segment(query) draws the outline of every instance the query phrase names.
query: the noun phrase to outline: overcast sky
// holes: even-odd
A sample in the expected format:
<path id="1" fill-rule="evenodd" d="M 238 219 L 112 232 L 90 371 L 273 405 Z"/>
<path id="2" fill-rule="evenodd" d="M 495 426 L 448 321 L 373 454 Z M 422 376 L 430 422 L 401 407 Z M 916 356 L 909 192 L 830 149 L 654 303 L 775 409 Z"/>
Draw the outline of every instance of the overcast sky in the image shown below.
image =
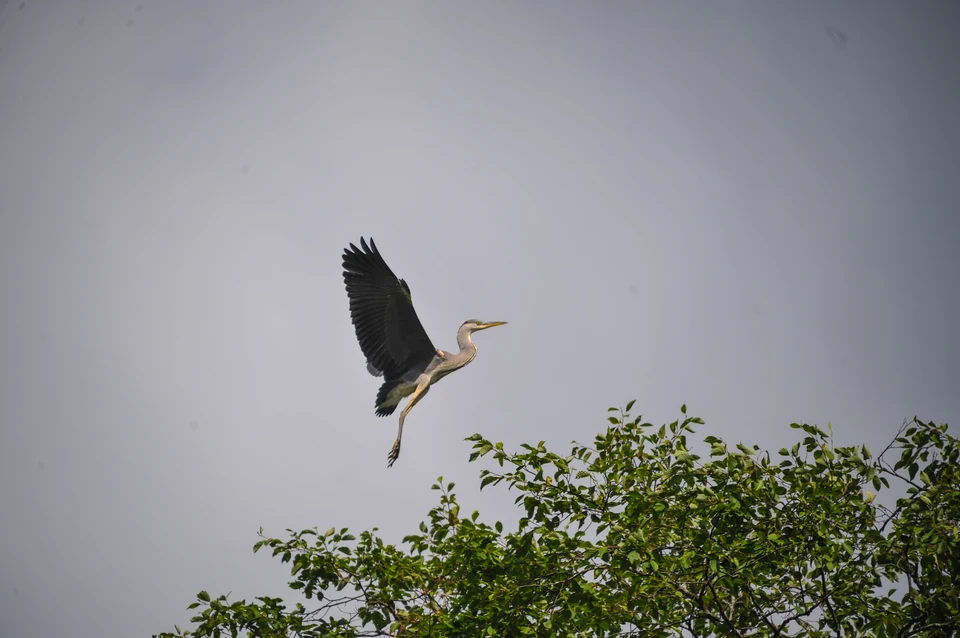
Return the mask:
<path id="1" fill-rule="evenodd" d="M 334 3 L 330 2 L 1 0 L 0 22 L 0 637 L 143 636 L 188 623 L 186 607 L 201 588 L 238 597 L 284 595 L 287 567 L 251 551 L 259 527 L 282 537 L 284 528 L 377 527 L 392 542 L 413 531 L 437 500 L 429 485 L 438 475 L 457 482 L 463 509 L 514 524 L 518 516 L 506 491 L 479 492 L 466 436 L 478 432 L 511 446 L 544 439 L 561 453 L 573 438 L 587 443 L 605 424 L 605 408 L 637 399 L 636 409 L 656 424 L 675 419 L 682 402 L 708 423 L 699 432 L 775 448 L 794 439 L 789 422 L 833 423 L 841 442 L 885 443 L 906 416 L 955 423 L 960 415 L 958 262 L 960 4 L 949 2 Z M 409 282 L 420 317 L 438 348 L 454 349 L 456 328 L 467 317 L 510 322 L 478 336 L 478 359 L 437 386 L 409 416 L 400 461 L 385 467 L 397 420 L 372 414 L 378 380 L 368 375 L 351 326 L 341 272 L 342 249 L 371 234 L 393 270 Z"/>

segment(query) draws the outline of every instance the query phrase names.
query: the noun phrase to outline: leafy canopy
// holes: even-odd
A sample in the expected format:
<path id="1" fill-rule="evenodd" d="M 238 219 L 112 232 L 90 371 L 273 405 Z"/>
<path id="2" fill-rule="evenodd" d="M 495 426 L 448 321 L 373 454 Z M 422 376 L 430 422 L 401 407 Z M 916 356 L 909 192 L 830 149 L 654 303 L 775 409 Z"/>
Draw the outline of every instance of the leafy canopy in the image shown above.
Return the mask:
<path id="1" fill-rule="evenodd" d="M 702 456 L 695 454 L 687 438 L 703 420 L 686 416 L 659 428 L 629 415 L 633 400 L 622 410 L 610 408 L 609 427 L 588 446 L 575 443 L 566 456 L 549 451 L 541 441 L 513 453 L 475 434 L 470 462 L 488 456 L 497 464 L 480 472 L 480 487 L 507 485 L 523 513 L 514 532 L 482 521 L 477 511 L 463 517 L 451 484 L 438 479 L 439 503 L 399 547 L 382 541 L 375 528 L 355 536 L 346 529 L 289 531 L 287 540 L 262 536 L 253 551 L 266 548 L 292 567 L 289 586 L 314 604 L 288 607 L 278 598 L 233 601 L 199 592 L 193 629 L 159 636 L 591 636 L 951 636 L 960 625 L 960 448 L 945 425 L 906 421 L 889 445 L 875 458 L 865 446 L 835 447 L 830 433 L 809 424 L 792 424 L 801 440 L 773 455 L 743 444 L 731 446 L 716 436 L 705 436 Z M 889 507 L 875 493 L 891 494 Z"/>

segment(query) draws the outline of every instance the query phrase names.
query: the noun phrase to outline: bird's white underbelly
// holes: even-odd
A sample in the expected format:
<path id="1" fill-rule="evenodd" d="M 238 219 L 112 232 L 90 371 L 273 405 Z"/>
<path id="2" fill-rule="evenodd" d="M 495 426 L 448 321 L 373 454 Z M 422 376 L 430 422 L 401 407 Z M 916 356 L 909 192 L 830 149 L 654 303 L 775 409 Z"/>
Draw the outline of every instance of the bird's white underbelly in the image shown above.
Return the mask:
<path id="1" fill-rule="evenodd" d="M 426 375 L 420 375 L 414 382 L 401 383 L 390 391 L 386 403 L 389 405 L 399 404 L 402 399 L 412 394 L 416 389 L 420 383 L 428 381 L 429 377 Z"/>
<path id="2" fill-rule="evenodd" d="M 414 392 L 417 386 L 417 383 L 405 383 L 397 386 L 390 391 L 388 395 L 388 402 L 391 404 L 397 404 L 404 398 L 408 396 Z"/>

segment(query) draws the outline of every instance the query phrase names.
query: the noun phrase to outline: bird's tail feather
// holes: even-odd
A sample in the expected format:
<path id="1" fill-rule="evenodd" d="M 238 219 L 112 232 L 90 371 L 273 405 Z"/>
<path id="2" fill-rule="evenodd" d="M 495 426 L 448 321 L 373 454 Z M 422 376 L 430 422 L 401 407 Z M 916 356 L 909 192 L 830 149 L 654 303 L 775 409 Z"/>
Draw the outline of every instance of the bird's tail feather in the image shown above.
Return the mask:
<path id="1" fill-rule="evenodd" d="M 388 403 L 391 391 L 401 383 L 401 379 L 387 379 L 381 386 L 377 394 L 376 401 L 376 415 L 382 417 L 389 416 L 395 411 L 399 401 L 392 403 Z"/>

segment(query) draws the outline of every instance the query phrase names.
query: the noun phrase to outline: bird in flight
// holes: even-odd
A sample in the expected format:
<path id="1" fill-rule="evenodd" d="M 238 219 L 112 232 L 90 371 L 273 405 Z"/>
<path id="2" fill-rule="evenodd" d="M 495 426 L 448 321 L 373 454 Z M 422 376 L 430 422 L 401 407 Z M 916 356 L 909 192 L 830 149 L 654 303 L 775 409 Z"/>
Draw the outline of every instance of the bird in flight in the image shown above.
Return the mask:
<path id="1" fill-rule="evenodd" d="M 400 415 L 397 437 L 388 457 L 388 467 L 392 466 L 399 456 L 404 420 L 412 407 L 425 396 L 432 385 L 447 375 L 469 364 L 476 357 L 477 347 L 470 336 L 475 332 L 507 324 L 501 321 L 487 322 L 474 319 L 465 321 L 457 331 L 458 353 L 445 352 L 435 347 L 426 333 L 413 306 L 410 288 L 404 280 L 396 277 L 380 254 L 372 238 L 368 244 L 361 236 L 359 249 L 352 242 L 343 254 L 344 280 L 347 292 L 351 317 L 360 347 L 367 361 L 367 369 L 372 375 L 384 378 L 375 400 L 376 416 L 390 416 L 404 397 L 411 396 Z"/>

